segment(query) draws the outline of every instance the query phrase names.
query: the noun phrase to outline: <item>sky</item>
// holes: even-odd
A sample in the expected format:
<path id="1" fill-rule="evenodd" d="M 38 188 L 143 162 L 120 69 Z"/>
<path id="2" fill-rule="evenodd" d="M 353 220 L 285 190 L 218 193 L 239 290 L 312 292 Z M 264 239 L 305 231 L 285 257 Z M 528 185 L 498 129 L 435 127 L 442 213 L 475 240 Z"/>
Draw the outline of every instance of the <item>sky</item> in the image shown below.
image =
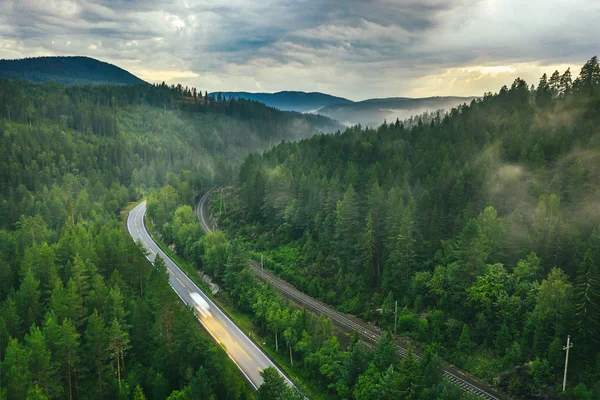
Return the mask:
<path id="1" fill-rule="evenodd" d="M 395 96 L 418 97 L 441 95 L 480 95 L 486 92 L 497 92 L 502 85 L 510 85 L 517 76 L 536 86 L 543 72 L 563 71 L 570 66 L 575 76 L 588 58 L 600 53 L 600 0 L 267 0 L 255 1 L 233 0 L 0 0 L 0 58 L 18 58 L 47 55 L 85 55 L 115 64 L 150 82 L 182 83 L 206 91 L 232 91 L 273 92 L 283 90 L 320 91 L 356 100 Z"/>

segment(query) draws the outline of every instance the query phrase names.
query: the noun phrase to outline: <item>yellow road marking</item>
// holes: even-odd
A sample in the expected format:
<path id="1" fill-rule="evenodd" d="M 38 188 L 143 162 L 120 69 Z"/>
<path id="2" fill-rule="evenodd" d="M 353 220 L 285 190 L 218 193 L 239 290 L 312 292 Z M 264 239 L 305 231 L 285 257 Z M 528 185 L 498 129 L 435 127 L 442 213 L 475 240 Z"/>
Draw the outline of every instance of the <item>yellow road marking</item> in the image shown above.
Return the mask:
<path id="1" fill-rule="evenodd" d="M 262 373 L 263 371 L 264 370 L 259 367 L 257 367 L 258 371 Z"/>
<path id="2" fill-rule="evenodd" d="M 178 278 L 176 278 L 177 281 L 184 287 L 185 287 L 185 284 Z"/>
<path id="3" fill-rule="evenodd" d="M 227 334 L 228 333 L 222 326 L 219 322 L 216 322 L 217 326 L 222 330 L 223 330 L 223 332 Z"/>
<path id="4" fill-rule="evenodd" d="M 234 342 L 239 349 L 244 353 L 249 360 L 253 360 L 250 357 L 237 342 L 234 341 Z"/>
<path id="5" fill-rule="evenodd" d="M 188 294 L 191 294 L 191 291 L 189 289 L 187 290 Z"/>
<path id="6" fill-rule="evenodd" d="M 167 266 L 168 271 L 173 275 L 174 275 L 173 271 L 169 268 Z"/>

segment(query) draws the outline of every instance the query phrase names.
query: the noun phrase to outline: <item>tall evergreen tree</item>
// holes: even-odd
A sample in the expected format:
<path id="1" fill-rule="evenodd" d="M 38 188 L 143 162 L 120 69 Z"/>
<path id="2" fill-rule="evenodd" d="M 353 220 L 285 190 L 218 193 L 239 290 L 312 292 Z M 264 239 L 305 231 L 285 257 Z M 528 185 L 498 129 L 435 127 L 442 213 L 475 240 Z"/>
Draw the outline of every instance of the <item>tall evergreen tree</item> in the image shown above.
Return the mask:
<path id="1" fill-rule="evenodd" d="M 336 210 L 335 231 L 336 252 L 346 267 L 355 267 L 360 248 L 360 223 L 358 203 L 356 193 L 353 187 L 349 186 L 344 195 L 342 200 L 338 202 Z"/>
<path id="2" fill-rule="evenodd" d="M 105 325 L 103 320 L 95 308 L 93 312 L 87 319 L 87 327 L 85 333 L 85 350 L 84 357 L 85 363 L 97 379 L 97 386 L 98 396 L 101 400 L 104 396 L 104 388 L 107 377 L 107 361 L 110 357 L 108 340 Z"/>
<path id="3" fill-rule="evenodd" d="M 575 290 L 575 316 L 579 333 L 582 340 L 582 345 L 588 347 L 593 353 L 596 348 L 596 345 L 600 340 L 600 271 L 593 259 L 591 249 L 587 249 L 579 268 Z"/>
<path id="4" fill-rule="evenodd" d="M 363 276 L 367 277 L 372 285 L 377 277 L 377 272 L 375 265 L 376 240 L 373 231 L 373 220 L 370 214 L 367 217 L 365 229 L 362 235 L 360 259 L 360 271 L 357 271 Z"/>

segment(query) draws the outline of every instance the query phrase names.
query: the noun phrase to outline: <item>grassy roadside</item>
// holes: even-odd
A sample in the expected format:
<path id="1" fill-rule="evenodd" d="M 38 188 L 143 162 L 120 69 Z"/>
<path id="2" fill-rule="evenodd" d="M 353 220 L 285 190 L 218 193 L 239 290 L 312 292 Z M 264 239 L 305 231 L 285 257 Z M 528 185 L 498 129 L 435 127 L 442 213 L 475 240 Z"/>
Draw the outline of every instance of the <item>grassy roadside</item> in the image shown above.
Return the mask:
<path id="1" fill-rule="evenodd" d="M 267 344 L 266 338 L 258 334 L 258 330 L 250 316 L 239 311 L 231 302 L 226 294 L 217 296 L 213 295 L 208 286 L 200 280 L 196 273 L 196 269 L 193 265 L 174 253 L 159 239 L 153 233 L 153 226 L 151 221 L 145 218 L 145 223 L 149 233 L 152 238 L 165 254 L 175 262 L 188 276 L 201 289 L 246 333 L 295 383 L 302 392 L 315 400 L 325 400 L 329 398 L 328 394 L 317 390 L 307 384 L 307 377 L 299 367 L 293 367 L 289 365 L 287 355 L 277 353 L 274 348 Z"/>

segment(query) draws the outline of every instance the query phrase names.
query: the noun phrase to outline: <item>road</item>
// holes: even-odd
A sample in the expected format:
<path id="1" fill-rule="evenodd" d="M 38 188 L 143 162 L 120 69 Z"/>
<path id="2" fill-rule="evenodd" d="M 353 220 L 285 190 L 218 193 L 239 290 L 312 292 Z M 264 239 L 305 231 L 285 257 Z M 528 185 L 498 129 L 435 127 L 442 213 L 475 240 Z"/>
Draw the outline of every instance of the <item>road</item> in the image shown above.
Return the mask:
<path id="1" fill-rule="evenodd" d="M 299 305 L 305 306 L 314 312 L 327 316 L 337 325 L 356 332 L 365 339 L 376 343 L 381 337 L 381 331 L 359 319 L 346 315 L 303 293 L 287 282 L 280 279 L 268 271 L 262 271 L 257 262 L 251 262 L 250 267 L 259 279 L 270 282 L 274 288 Z M 500 400 L 501 396 L 493 392 L 482 383 L 477 381 L 451 365 L 447 364 L 443 374 L 446 379 L 456 385 L 462 390 L 485 400 Z M 206 232 L 210 232 L 215 228 L 213 223 L 206 213 L 206 204 L 210 191 L 200 199 L 196 211 L 202 227 Z M 399 356 L 405 357 L 408 349 L 396 343 Z"/>
<path id="2" fill-rule="evenodd" d="M 153 263 L 158 253 L 163 258 L 168 269 L 170 285 L 184 303 L 191 307 L 195 306 L 189 294 L 195 292 L 200 294 L 210 306 L 212 317 L 198 316 L 199 321 L 211 335 L 225 350 L 229 356 L 256 390 L 262 384 L 263 380 L 260 374 L 262 370 L 268 367 L 275 367 L 290 386 L 294 386 L 290 380 L 246 334 L 201 290 L 196 285 L 158 246 L 149 235 L 144 224 L 144 217 L 146 210 L 145 200 L 130 211 L 127 222 L 127 228 L 134 241 L 141 241 L 148 252 L 148 259 Z"/>

